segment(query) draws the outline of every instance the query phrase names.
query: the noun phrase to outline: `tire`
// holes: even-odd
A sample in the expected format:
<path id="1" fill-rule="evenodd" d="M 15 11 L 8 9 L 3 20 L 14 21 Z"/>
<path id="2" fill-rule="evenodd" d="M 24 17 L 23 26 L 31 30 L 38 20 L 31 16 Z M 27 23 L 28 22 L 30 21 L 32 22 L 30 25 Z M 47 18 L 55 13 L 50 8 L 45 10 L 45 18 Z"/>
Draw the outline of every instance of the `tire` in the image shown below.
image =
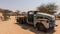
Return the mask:
<path id="1" fill-rule="evenodd" d="M 19 19 L 19 23 L 24 24 L 26 23 L 26 19 Z"/>
<path id="2" fill-rule="evenodd" d="M 16 19 L 17 23 L 22 24 L 23 24 L 23 20 L 19 19 Z"/>
<path id="3" fill-rule="evenodd" d="M 24 24 L 24 21 L 20 19 L 19 22 L 20 24 Z"/>
<path id="4" fill-rule="evenodd" d="M 47 30 L 44 26 L 43 24 L 38 24 L 40 23 L 36 24 L 37 29 L 40 31 L 47 32 Z"/>
<path id="5" fill-rule="evenodd" d="M 52 30 L 54 30 L 54 27 L 49 28 Z"/>

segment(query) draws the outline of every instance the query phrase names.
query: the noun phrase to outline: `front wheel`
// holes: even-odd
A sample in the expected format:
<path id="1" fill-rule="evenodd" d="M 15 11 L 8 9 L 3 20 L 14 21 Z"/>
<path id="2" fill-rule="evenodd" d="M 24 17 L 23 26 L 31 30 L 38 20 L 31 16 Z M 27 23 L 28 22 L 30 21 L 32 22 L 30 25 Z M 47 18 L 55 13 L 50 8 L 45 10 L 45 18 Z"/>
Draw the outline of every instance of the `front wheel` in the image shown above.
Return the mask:
<path id="1" fill-rule="evenodd" d="M 36 24 L 37 29 L 40 31 L 48 32 L 47 31 L 47 30 L 44 26 L 43 24 Z"/>
<path id="2" fill-rule="evenodd" d="M 54 30 L 54 27 L 50 27 L 51 30 Z"/>

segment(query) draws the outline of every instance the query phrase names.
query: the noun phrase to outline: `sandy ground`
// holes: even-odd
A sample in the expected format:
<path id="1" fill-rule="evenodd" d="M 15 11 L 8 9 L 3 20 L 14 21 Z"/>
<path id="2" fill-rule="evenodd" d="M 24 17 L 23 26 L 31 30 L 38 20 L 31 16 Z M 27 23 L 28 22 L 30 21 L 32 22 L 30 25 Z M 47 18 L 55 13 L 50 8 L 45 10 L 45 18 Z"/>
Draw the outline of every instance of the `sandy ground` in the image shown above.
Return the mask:
<path id="1" fill-rule="evenodd" d="M 59 26 L 55 27 L 55 32 L 51 32 L 53 31 L 45 33 L 44 33 L 40 31 L 38 31 L 32 26 L 27 25 L 23 25 L 19 24 L 21 25 L 17 24 L 16 23 L 14 16 L 12 16 L 10 20 L 6 21 L 1 21 L 0 19 L 0 34 L 59 34 L 60 32 L 60 20 L 56 20 L 56 24 Z"/>

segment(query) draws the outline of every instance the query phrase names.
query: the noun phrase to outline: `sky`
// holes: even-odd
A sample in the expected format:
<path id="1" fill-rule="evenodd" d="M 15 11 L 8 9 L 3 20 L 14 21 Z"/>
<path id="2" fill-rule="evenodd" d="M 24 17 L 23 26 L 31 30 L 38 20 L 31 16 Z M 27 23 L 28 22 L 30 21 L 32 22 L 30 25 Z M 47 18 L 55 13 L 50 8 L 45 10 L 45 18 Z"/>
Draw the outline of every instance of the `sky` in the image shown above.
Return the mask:
<path id="1" fill-rule="evenodd" d="M 60 6 L 60 0 L 0 0 L 0 8 L 5 9 L 14 10 L 12 11 L 19 10 L 23 12 L 26 12 L 30 10 L 36 10 L 38 6 L 42 5 L 42 4 L 55 3 L 56 3 L 56 5 Z"/>

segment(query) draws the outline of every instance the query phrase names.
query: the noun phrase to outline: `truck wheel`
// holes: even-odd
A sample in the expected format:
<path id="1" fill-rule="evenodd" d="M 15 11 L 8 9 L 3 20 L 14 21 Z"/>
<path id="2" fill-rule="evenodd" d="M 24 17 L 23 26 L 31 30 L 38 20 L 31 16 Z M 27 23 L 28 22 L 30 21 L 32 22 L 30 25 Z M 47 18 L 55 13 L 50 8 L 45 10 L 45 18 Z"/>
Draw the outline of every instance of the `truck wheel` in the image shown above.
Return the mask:
<path id="1" fill-rule="evenodd" d="M 20 24 L 23 24 L 23 20 L 19 19 L 15 20 Z"/>
<path id="2" fill-rule="evenodd" d="M 20 24 L 24 24 L 24 21 L 22 20 L 19 21 Z"/>
<path id="3" fill-rule="evenodd" d="M 54 27 L 49 28 L 52 30 L 54 30 Z"/>
<path id="4" fill-rule="evenodd" d="M 40 23 L 36 24 L 37 29 L 40 31 L 47 32 L 47 30 L 44 26 L 43 24 L 38 24 Z"/>

